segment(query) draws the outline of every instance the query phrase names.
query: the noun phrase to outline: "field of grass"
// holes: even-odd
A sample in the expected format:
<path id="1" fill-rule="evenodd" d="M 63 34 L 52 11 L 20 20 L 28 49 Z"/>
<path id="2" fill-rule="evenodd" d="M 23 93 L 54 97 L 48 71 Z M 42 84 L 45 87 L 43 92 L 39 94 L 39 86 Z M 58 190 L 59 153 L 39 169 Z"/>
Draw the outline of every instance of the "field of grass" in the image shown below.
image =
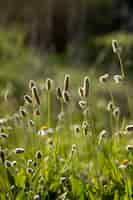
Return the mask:
<path id="1" fill-rule="evenodd" d="M 3 97 L 1 94 L 1 108 L 2 114 L 0 120 L 0 200 L 33 200 L 46 200 L 97 200 L 127 200 L 133 199 L 133 138 L 132 140 L 133 128 L 132 120 L 133 114 L 132 87 L 128 80 L 123 64 L 118 42 L 113 40 L 113 50 L 120 64 L 119 75 L 114 73 L 110 74 L 95 75 L 93 72 L 68 68 L 62 72 L 61 71 L 55 76 L 51 74 L 50 78 L 26 81 L 23 97 L 18 98 L 17 107 L 11 108 L 16 104 L 16 100 L 10 98 L 9 88 L 3 92 Z M 56 77 L 53 81 L 51 77 Z M 41 77 L 39 73 L 38 77 Z"/>

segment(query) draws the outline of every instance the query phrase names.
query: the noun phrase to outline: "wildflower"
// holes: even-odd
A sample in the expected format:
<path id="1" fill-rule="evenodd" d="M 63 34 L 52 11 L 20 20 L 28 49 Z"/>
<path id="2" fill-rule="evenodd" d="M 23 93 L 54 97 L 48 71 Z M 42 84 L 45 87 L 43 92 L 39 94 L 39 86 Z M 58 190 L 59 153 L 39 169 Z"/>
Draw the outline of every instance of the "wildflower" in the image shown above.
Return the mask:
<path id="1" fill-rule="evenodd" d="M 64 91 L 68 91 L 70 82 L 70 75 L 65 75 L 64 84 Z"/>
<path id="2" fill-rule="evenodd" d="M 37 159 L 41 159 L 42 157 L 42 152 L 41 151 L 37 151 L 35 155 L 36 160 Z"/>
<path id="3" fill-rule="evenodd" d="M 87 104 L 87 102 L 82 100 L 83 101 L 79 101 L 79 105 L 81 109 L 82 109 L 86 108 Z"/>
<path id="4" fill-rule="evenodd" d="M 115 75 L 114 74 L 113 79 L 115 82 L 115 83 L 119 84 L 117 83 L 120 83 L 123 79 L 121 75 Z"/>
<path id="5" fill-rule="evenodd" d="M 28 104 L 32 104 L 32 100 L 31 96 L 27 95 L 24 95 L 24 101 Z"/>
<path id="6" fill-rule="evenodd" d="M 86 77 L 84 79 L 84 88 L 83 86 L 84 92 L 84 97 L 86 97 L 87 98 L 89 94 L 90 86 L 89 79 L 90 78 Z"/>
<path id="7" fill-rule="evenodd" d="M 84 88 L 83 87 L 79 87 L 78 92 L 80 97 L 83 97 L 84 95 Z"/>
<path id="8" fill-rule="evenodd" d="M 40 99 L 38 94 L 38 90 L 37 87 L 33 86 L 32 89 L 32 97 L 34 97 L 36 101 L 37 104 L 40 105 Z"/>
<path id="9" fill-rule="evenodd" d="M 46 90 L 50 91 L 52 87 L 52 81 L 53 83 L 52 79 L 48 78 L 45 83 Z"/>
<path id="10" fill-rule="evenodd" d="M 114 53 L 118 53 L 120 49 L 119 45 L 117 40 L 112 40 L 112 48 Z"/>
<path id="11" fill-rule="evenodd" d="M 125 129 L 126 129 L 127 132 L 133 132 L 133 125 L 131 124 L 132 125 L 127 125 Z"/>
<path id="12" fill-rule="evenodd" d="M 16 148 L 15 151 L 16 154 L 19 154 L 24 153 L 24 148 Z"/>
<path id="13" fill-rule="evenodd" d="M 12 167 L 11 166 L 11 162 L 9 160 L 5 160 L 5 162 L 4 163 L 6 168 Z"/>
<path id="14" fill-rule="evenodd" d="M 127 151 L 132 152 L 133 150 L 133 145 L 127 145 L 126 148 Z"/>
<path id="15" fill-rule="evenodd" d="M 106 83 L 107 82 L 109 78 L 109 74 L 107 73 L 99 77 L 100 84 L 101 83 Z"/>
<path id="16" fill-rule="evenodd" d="M 48 126 L 42 126 L 38 132 L 38 135 L 45 136 L 49 134 L 52 134 L 53 133 L 53 129 L 51 128 L 46 127 Z"/>

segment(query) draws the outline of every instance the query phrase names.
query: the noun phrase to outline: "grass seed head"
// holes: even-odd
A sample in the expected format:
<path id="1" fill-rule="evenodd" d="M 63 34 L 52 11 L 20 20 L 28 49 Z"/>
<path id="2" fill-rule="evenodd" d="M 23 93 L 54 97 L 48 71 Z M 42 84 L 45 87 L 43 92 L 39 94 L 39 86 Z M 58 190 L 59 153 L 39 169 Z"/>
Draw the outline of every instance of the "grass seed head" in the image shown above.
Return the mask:
<path id="1" fill-rule="evenodd" d="M 35 100 L 38 105 L 40 105 L 40 100 L 37 87 L 33 86 L 32 89 L 32 98 L 33 96 Z"/>
<path id="2" fill-rule="evenodd" d="M 120 48 L 119 45 L 119 44 L 117 40 L 112 40 L 112 47 L 114 53 L 116 53 L 114 54 L 119 53 Z"/>
<path id="3" fill-rule="evenodd" d="M 45 83 L 46 90 L 49 91 L 52 89 L 52 85 L 53 81 L 52 79 L 48 78 Z"/>
<path id="4" fill-rule="evenodd" d="M 8 138 L 8 134 L 2 132 L 1 134 L 0 132 L 0 138 L 8 139 L 6 138 Z"/>
<path id="5" fill-rule="evenodd" d="M 114 111 L 115 107 L 113 102 L 111 100 L 107 105 L 107 111 L 112 112 Z"/>
<path id="6" fill-rule="evenodd" d="M 132 152 L 133 152 L 133 145 L 127 145 L 126 148 L 127 151 Z"/>
<path id="7" fill-rule="evenodd" d="M 78 102 L 80 103 L 78 103 L 81 109 L 85 109 L 87 105 L 87 102 L 82 100 L 80 101 Z"/>
<path id="8" fill-rule="evenodd" d="M 64 91 L 68 91 L 69 90 L 70 80 L 70 75 L 65 75 L 64 84 Z"/>
<path id="9" fill-rule="evenodd" d="M 99 82 L 102 83 L 106 83 L 109 79 L 109 74 L 107 73 L 99 77 Z"/>
<path id="10" fill-rule="evenodd" d="M 38 159 L 38 160 L 42 158 L 42 152 L 41 151 L 37 151 L 35 155 L 35 158 Z"/>
<path id="11" fill-rule="evenodd" d="M 26 110 L 22 107 L 20 107 L 19 112 L 20 116 L 22 117 L 26 117 L 27 115 L 27 114 Z"/>
<path id="12" fill-rule="evenodd" d="M 84 97 L 84 88 L 83 87 L 79 87 L 78 92 L 78 93 L 81 98 Z"/>
<path id="13" fill-rule="evenodd" d="M 32 168 L 27 168 L 26 170 L 27 174 L 28 174 L 32 175 L 34 171 L 33 170 Z"/>
<path id="14" fill-rule="evenodd" d="M 60 87 L 59 86 L 56 90 L 57 99 L 59 99 L 59 101 L 62 97 L 62 92 Z"/>
<path id="15" fill-rule="evenodd" d="M 125 128 L 127 132 L 133 132 L 133 124 L 129 125 L 127 125 L 126 128 Z"/>
<path id="16" fill-rule="evenodd" d="M 0 157 L 3 164 L 5 161 L 5 155 L 3 150 L 0 150 Z"/>
<path id="17" fill-rule="evenodd" d="M 89 95 L 90 89 L 90 84 L 89 79 L 90 78 L 86 77 L 84 79 L 84 88 L 83 86 L 84 90 L 84 97 L 86 97 L 86 99 Z"/>
<path id="18" fill-rule="evenodd" d="M 68 91 L 63 91 L 63 98 L 65 103 L 69 103 L 70 101 L 70 95 Z"/>
<path id="19" fill-rule="evenodd" d="M 32 97 L 28 95 L 24 95 L 24 99 L 25 103 L 30 104 L 32 104 Z"/>
<path id="20" fill-rule="evenodd" d="M 113 114 L 114 118 L 118 118 L 120 115 L 120 108 L 118 107 L 116 107 L 113 112 Z"/>
<path id="21" fill-rule="evenodd" d="M 114 74 L 113 79 L 115 82 L 117 84 L 121 82 L 122 82 L 123 78 L 121 75 L 115 75 Z"/>
<path id="22" fill-rule="evenodd" d="M 40 116 L 41 113 L 40 112 L 39 108 L 35 108 L 37 109 L 34 109 L 34 115 L 36 116 Z"/>
<path id="23" fill-rule="evenodd" d="M 36 194 L 33 198 L 33 200 L 41 200 L 41 198 L 39 194 Z"/>
<path id="24" fill-rule="evenodd" d="M 10 161 L 9 160 L 5 160 L 4 164 L 6 168 L 8 168 L 12 166 Z"/>
<path id="25" fill-rule="evenodd" d="M 34 80 L 30 80 L 29 83 L 29 89 L 33 89 L 31 88 L 36 86 L 36 82 Z"/>
<path id="26" fill-rule="evenodd" d="M 11 165 L 13 166 L 11 167 L 16 167 L 17 163 L 15 159 L 14 161 L 12 161 Z"/>
<path id="27" fill-rule="evenodd" d="M 24 153 L 24 148 L 16 148 L 15 151 L 16 154 L 19 154 Z"/>

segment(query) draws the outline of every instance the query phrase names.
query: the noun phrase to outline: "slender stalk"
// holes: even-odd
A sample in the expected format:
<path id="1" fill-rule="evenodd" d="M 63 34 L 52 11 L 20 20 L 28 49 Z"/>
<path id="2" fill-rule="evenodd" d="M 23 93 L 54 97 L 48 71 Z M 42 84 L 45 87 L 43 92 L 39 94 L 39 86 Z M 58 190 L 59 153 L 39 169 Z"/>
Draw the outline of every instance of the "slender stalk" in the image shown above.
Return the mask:
<path id="1" fill-rule="evenodd" d="M 121 74 L 123 79 L 125 78 L 124 66 L 122 60 L 120 53 L 118 51 L 117 55 L 118 57 L 121 70 Z"/>
<path id="2" fill-rule="evenodd" d="M 48 97 L 47 95 L 48 99 L 48 126 L 50 129 L 51 125 L 51 91 L 48 91 L 48 95 L 47 93 Z"/>

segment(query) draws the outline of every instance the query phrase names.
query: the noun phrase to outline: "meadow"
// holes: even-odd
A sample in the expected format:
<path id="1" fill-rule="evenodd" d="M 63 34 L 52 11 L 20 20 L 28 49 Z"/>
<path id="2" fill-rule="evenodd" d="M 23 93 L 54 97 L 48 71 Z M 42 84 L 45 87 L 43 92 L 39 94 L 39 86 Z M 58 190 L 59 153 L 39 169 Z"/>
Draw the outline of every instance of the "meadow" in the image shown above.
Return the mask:
<path id="1" fill-rule="evenodd" d="M 132 85 L 128 78 L 122 59 L 120 46 L 118 40 L 112 40 L 112 47 L 114 57 L 118 59 L 119 67 L 118 74 L 114 73 L 109 73 L 97 74 L 90 70 L 86 72 L 75 69 L 68 68 L 67 73 L 61 72 L 54 79 L 50 77 L 42 78 L 35 80 L 28 80 L 24 83 L 25 87 L 23 96 L 19 98 L 19 90 L 17 93 L 17 99 L 13 98 L 11 93 L 14 88 L 8 86 L 8 91 L 6 88 L 1 94 L 1 101 L 0 136 L 0 199 L 3 200 L 7 199 L 12 200 L 38 200 L 42 199 L 50 200 L 54 199 L 59 200 L 120 200 L 127 200 L 133 199 L 133 141 L 132 137 L 133 131 L 132 116 L 133 118 Z M 12 78 L 9 71 L 9 76 L 14 81 L 15 74 Z M 2 61 L 7 67 L 6 59 Z M 33 62 L 38 65 L 37 58 Z M 25 66 L 25 61 L 21 55 L 21 57 Z M 22 56 L 25 52 L 19 52 Z M 29 74 L 34 73 L 29 70 Z M 38 77 L 41 77 L 41 71 Z M 15 61 L 12 65 L 16 62 L 16 55 Z M 9 53 L 9 59 L 11 58 Z M 6 73 L 5 75 L 7 81 Z"/>

